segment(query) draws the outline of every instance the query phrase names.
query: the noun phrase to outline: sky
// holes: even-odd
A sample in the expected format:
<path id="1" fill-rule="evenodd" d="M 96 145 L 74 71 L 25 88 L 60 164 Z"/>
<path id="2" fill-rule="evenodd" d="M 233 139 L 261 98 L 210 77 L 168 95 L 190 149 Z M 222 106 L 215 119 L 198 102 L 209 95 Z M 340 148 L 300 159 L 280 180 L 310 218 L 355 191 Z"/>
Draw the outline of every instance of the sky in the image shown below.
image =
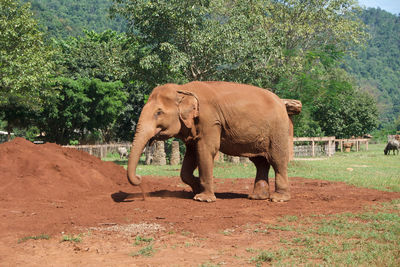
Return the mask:
<path id="1" fill-rule="evenodd" d="M 379 8 L 387 11 L 394 14 L 400 14 L 400 0 L 357 0 L 359 1 L 359 5 L 363 7 L 372 7 L 376 8 L 379 7 Z"/>

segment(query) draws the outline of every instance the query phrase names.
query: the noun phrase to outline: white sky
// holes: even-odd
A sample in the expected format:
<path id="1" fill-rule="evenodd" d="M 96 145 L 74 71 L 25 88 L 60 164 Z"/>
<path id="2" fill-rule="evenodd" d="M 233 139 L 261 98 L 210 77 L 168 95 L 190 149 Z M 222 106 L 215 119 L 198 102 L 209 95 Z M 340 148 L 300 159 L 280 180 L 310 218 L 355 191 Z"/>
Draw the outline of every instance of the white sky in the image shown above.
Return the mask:
<path id="1" fill-rule="evenodd" d="M 358 0 L 360 6 L 365 7 L 372 7 L 376 8 L 379 7 L 379 8 L 387 11 L 394 14 L 400 14 L 400 0 Z"/>

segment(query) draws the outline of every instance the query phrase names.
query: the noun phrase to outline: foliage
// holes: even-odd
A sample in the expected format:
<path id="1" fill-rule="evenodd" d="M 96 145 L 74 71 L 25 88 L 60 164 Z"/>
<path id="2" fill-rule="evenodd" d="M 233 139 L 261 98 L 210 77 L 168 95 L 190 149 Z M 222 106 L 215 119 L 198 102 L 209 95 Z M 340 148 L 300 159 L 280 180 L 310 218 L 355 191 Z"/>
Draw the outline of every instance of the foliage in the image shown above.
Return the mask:
<path id="1" fill-rule="evenodd" d="M 158 83 L 169 81 L 181 82 L 195 80 L 228 80 L 258 85 L 264 87 L 272 86 L 283 73 L 291 73 L 301 70 L 301 60 L 305 51 L 327 43 L 340 47 L 353 43 L 358 43 L 365 37 L 360 25 L 354 18 L 355 3 L 347 0 L 333 1 L 254 1 L 250 4 L 246 1 L 201 1 L 195 0 L 182 2 L 178 1 L 144 1 L 114 0 L 113 13 L 122 15 L 128 20 L 129 30 L 140 37 L 143 48 L 150 52 L 139 62 L 141 67 L 158 73 Z"/>
<path id="2" fill-rule="evenodd" d="M 91 79 L 82 78 L 77 80 L 73 80 L 69 78 L 57 78 L 53 85 L 54 89 L 59 93 L 51 99 L 47 99 L 44 109 L 38 116 L 39 128 L 46 133 L 46 138 L 50 141 L 54 141 L 60 144 L 67 144 L 69 140 L 77 139 L 82 140 L 89 131 L 100 131 L 105 139 L 111 126 L 115 123 L 116 119 L 121 112 L 126 100 L 126 94 L 121 90 L 122 86 L 122 82 L 103 82 L 97 79 Z"/>
<path id="3" fill-rule="evenodd" d="M 24 125 L 30 120 L 30 110 L 39 110 L 41 107 L 41 97 L 45 97 L 49 96 L 51 92 L 44 85 L 47 81 L 52 69 L 52 62 L 49 60 L 51 53 L 44 44 L 42 34 L 38 29 L 36 21 L 32 18 L 32 14 L 29 9 L 30 4 L 20 5 L 18 1 L 10 0 L 0 0 L 0 115 L 7 123 L 7 131 L 11 132 L 14 127 Z"/>
<path id="4" fill-rule="evenodd" d="M 85 78 L 95 78 L 105 82 L 121 80 L 125 78 L 128 71 L 124 65 L 124 61 L 127 55 L 127 47 L 130 41 L 125 34 L 121 34 L 109 30 L 99 33 L 92 31 L 84 31 L 84 36 L 70 37 L 66 39 L 53 40 L 53 46 L 57 52 L 53 59 L 57 66 L 57 75 L 74 79 Z"/>
<path id="5" fill-rule="evenodd" d="M 336 47 L 328 46 L 308 52 L 302 72 L 296 75 L 282 78 L 276 86 L 276 92 L 284 98 L 293 98 L 301 100 L 303 105 L 303 109 L 302 113 L 294 118 L 294 124 L 295 136 L 335 136 L 338 138 L 349 138 L 352 136 L 361 136 L 375 129 L 377 122 L 377 115 L 376 103 L 368 93 L 355 89 L 349 76 L 339 65 L 343 56 L 342 52 L 338 51 Z"/>
<path id="6" fill-rule="evenodd" d="M 149 93 L 149 87 L 141 79 L 145 74 L 137 70 L 137 60 L 140 56 L 137 41 L 134 37 L 129 37 L 125 34 L 109 31 L 98 33 L 91 31 L 85 31 L 85 36 L 71 37 L 65 40 L 56 40 L 53 44 L 57 52 L 54 59 L 58 67 L 56 74 L 73 79 L 85 78 L 90 79 L 96 78 L 104 82 L 108 82 L 123 81 L 122 89 L 128 96 L 124 106 L 112 126 L 108 131 L 109 138 L 128 140 L 133 138 L 134 129 L 143 105 L 145 95 Z"/>
<path id="7" fill-rule="evenodd" d="M 400 17 L 380 9 L 370 8 L 363 11 L 360 17 L 368 27 L 368 31 L 371 36 L 365 49 L 359 48 L 356 49 L 357 57 L 346 59 L 345 69 L 357 77 L 357 79 L 363 90 L 370 92 L 377 99 L 380 116 L 380 127 L 383 128 L 387 124 L 392 124 L 400 115 Z"/>
<path id="8" fill-rule="evenodd" d="M 124 21 L 119 18 L 111 19 L 108 14 L 109 7 L 111 6 L 111 0 L 45 0 L 22 0 L 25 2 L 31 2 L 32 6 L 32 10 L 35 14 L 37 19 L 40 21 L 41 27 L 48 37 L 60 39 L 72 36 L 78 36 L 83 34 L 82 30 L 95 30 L 93 31 L 101 32 L 109 29 L 117 31 L 124 31 Z"/>

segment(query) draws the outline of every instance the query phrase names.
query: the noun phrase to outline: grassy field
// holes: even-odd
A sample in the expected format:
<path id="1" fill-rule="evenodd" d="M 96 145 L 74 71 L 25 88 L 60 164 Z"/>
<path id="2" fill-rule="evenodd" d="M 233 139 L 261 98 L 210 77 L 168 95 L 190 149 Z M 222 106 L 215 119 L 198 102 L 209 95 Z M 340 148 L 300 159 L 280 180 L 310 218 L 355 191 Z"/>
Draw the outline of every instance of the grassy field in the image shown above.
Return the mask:
<path id="1" fill-rule="evenodd" d="M 295 216 L 285 216 L 280 219 L 278 224 L 260 225 L 252 231 L 258 234 L 267 234 L 273 231 L 285 231 L 289 237 L 280 239 L 280 244 L 274 250 L 260 250 L 249 247 L 248 251 L 255 255 L 250 260 L 257 266 L 267 263 L 276 266 L 369 266 L 400 266 L 400 200 L 395 200 L 389 203 L 383 203 L 366 208 L 363 212 L 355 214 L 351 213 L 346 213 L 330 215 L 318 215 L 299 218 Z"/>
<path id="2" fill-rule="evenodd" d="M 329 158 L 305 158 L 292 161 L 289 165 L 289 176 L 335 181 L 342 181 L 352 185 L 387 191 L 400 192 L 400 155 L 391 155 L 385 156 L 383 152 L 384 144 L 374 144 L 369 146 L 369 151 L 364 149 L 358 152 L 354 152 L 346 153 L 336 152 L 334 156 Z M 246 178 L 255 177 L 256 169 L 252 163 L 242 164 L 220 163 L 216 162 L 214 169 L 214 176 L 217 178 Z M 180 166 L 172 166 L 168 165 L 164 166 L 138 165 L 137 173 L 143 175 L 166 176 L 179 176 Z M 127 160 L 119 160 L 117 155 L 109 155 L 105 160 L 117 163 L 126 167 Z M 271 177 L 275 176 L 271 168 Z"/>

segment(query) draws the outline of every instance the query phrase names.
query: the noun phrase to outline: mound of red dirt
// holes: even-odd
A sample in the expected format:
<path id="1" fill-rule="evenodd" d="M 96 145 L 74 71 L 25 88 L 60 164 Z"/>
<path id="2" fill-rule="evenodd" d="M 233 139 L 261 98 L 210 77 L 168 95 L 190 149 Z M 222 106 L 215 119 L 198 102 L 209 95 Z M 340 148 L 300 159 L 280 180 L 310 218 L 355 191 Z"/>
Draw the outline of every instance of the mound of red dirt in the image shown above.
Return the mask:
<path id="1" fill-rule="evenodd" d="M 85 152 L 70 148 L 65 148 L 55 144 L 49 143 L 38 145 L 32 143 L 22 138 L 15 138 L 14 140 L 0 145 L 0 200 L 11 200 L 16 198 L 29 201 L 41 199 L 59 199 L 72 198 L 76 195 L 89 194 L 94 194 L 115 188 L 117 184 L 125 183 L 126 172 L 122 167 L 110 162 L 104 162 L 97 158 L 92 156 Z"/>

